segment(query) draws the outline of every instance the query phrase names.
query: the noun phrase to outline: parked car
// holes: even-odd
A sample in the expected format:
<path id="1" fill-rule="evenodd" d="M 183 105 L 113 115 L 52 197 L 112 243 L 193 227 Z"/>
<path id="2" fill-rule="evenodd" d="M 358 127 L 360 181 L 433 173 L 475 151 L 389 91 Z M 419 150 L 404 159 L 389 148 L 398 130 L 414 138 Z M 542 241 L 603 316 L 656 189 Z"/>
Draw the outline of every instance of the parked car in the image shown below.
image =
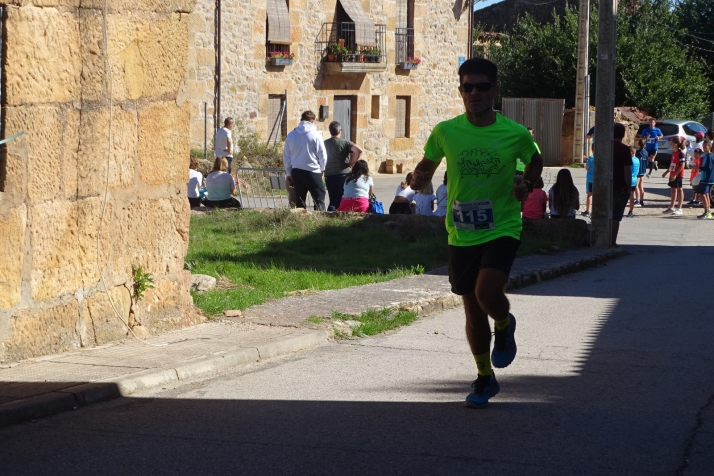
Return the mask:
<path id="1" fill-rule="evenodd" d="M 677 120 L 662 120 L 656 122 L 656 127 L 662 130 L 663 138 L 659 140 L 659 151 L 656 157 L 659 166 L 668 167 L 671 160 L 672 151 L 670 147 L 670 138 L 677 136 L 683 137 L 690 141 L 695 141 L 694 133 L 701 132 L 706 133 L 707 129 L 701 124 L 695 121 Z M 649 127 L 649 123 L 641 123 L 638 129 L 637 134 L 639 135 L 645 128 Z"/>

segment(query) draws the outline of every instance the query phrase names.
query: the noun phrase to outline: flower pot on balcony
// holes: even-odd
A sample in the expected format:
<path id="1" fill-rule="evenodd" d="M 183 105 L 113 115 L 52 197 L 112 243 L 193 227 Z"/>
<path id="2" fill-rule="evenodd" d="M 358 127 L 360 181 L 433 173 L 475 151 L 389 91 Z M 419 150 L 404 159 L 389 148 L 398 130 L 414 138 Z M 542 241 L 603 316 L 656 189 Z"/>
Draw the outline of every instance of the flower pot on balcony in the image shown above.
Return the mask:
<path id="1" fill-rule="evenodd" d="M 404 62 L 400 64 L 400 67 L 405 70 L 413 70 L 417 69 L 418 65 L 419 64 L 414 63 Z"/>
<path id="2" fill-rule="evenodd" d="M 281 58 L 271 58 L 270 60 L 270 64 L 274 66 L 289 66 L 293 64 L 293 59 Z"/>
<path id="3" fill-rule="evenodd" d="M 327 56 L 327 61 L 330 62 L 336 62 L 337 60 L 337 54 L 332 54 L 328 53 Z"/>

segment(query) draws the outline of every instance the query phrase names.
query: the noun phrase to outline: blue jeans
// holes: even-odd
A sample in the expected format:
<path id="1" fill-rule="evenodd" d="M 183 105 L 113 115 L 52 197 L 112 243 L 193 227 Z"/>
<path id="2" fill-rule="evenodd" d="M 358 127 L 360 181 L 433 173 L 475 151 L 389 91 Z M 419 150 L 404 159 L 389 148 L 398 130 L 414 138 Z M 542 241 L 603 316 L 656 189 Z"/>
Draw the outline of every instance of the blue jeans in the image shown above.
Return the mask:
<path id="1" fill-rule="evenodd" d="M 329 200 L 329 210 L 336 209 L 339 207 L 344 191 L 344 185 L 347 174 L 339 174 L 335 175 L 327 176 L 325 178 Z"/>

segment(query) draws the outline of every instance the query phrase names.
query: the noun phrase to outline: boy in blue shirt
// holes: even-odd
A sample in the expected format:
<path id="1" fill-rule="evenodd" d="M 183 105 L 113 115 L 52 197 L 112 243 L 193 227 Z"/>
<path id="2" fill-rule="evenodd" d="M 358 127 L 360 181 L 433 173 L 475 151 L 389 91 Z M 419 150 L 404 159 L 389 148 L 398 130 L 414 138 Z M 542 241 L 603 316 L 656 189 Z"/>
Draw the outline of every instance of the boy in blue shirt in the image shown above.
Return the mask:
<path id="1" fill-rule="evenodd" d="M 695 191 L 701 194 L 702 203 L 705 210 L 703 214 L 697 217 L 700 219 L 712 219 L 713 217 L 710 208 L 710 190 L 714 183 L 714 153 L 712 153 L 712 142 L 708 140 L 703 143 L 703 153 L 701 157 L 701 163 L 699 167 L 700 182 Z"/>
<path id="2" fill-rule="evenodd" d="M 636 153 L 636 156 L 639 160 L 639 170 L 637 175 L 638 179 L 635 199 L 635 207 L 640 207 L 644 206 L 644 199 L 643 201 L 644 194 L 643 179 L 646 173 L 649 160 L 649 156 L 645 148 L 645 140 L 639 140 L 638 143 L 639 148 Z"/>
<path id="3" fill-rule="evenodd" d="M 645 140 L 646 144 L 646 149 L 649 156 L 649 171 L 646 176 L 650 178 L 652 170 L 658 170 L 656 159 L 656 157 L 658 150 L 658 140 L 663 137 L 662 131 L 656 127 L 656 119 L 652 118 L 649 121 L 649 127 L 645 128 L 642 132 L 635 137 L 636 140 L 641 139 Z"/>
<path id="4" fill-rule="evenodd" d="M 632 161 L 631 172 L 631 188 L 629 201 L 630 205 L 630 209 L 627 217 L 634 217 L 633 212 L 635 204 L 635 199 L 637 191 L 639 169 L 640 165 L 640 159 L 636 156 L 637 150 L 633 146 L 630 149 Z"/>
<path id="5" fill-rule="evenodd" d="M 586 175 L 586 194 L 587 194 L 585 211 L 582 212 L 581 215 L 586 217 L 590 216 L 590 209 L 592 201 L 593 177 L 593 170 L 594 156 L 593 154 L 594 146 L 591 146 L 591 155 L 587 159 L 585 166 L 587 172 Z"/>

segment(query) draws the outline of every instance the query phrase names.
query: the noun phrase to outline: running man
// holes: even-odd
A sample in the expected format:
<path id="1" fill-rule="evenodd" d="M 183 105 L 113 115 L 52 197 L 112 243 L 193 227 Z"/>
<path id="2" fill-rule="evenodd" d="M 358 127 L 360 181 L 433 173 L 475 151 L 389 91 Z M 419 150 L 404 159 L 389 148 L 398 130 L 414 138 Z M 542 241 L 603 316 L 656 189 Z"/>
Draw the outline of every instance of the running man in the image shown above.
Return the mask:
<path id="1" fill-rule="evenodd" d="M 515 340 L 516 320 L 510 312 L 510 305 L 504 291 L 519 246 L 522 226 L 520 201 L 524 201 L 542 173 L 543 161 L 527 129 L 493 110 L 493 103 L 499 92 L 496 65 L 486 59 L 474 58 L 468 60 L 459 68 L 460 92 L 466 113 L 437 124 L 426 143 L 424 157 L 415 169 L 411 184 L 412 188 L 419 190 L 429 183 L 441 160 L 446 157 L 448 174 L 446 227 L 448 232 L 449 277 L 453 292 L 462 296 L 466 315 L 466 335 L 477 367 L 478 377 L 472 384 L 472 391 L 466 398 L 466 407 L 483 408 L 500 390 L 492 368 L 505 368 L 514 360 L 517 350 Z M 491 332 L 489 316 L 495 320 L 495 345 L 490 356 Z M 517 162 L 519 158 L 526 164 L 523 177 L 515 176 Z"/>
<path id="2" fill-rule="evenodd" d="M 652 118 L 649 121 L 649 127 L 645 128 L 642 132 L 635 137 L 636 140 L 641 139 L 645 140 L 645 148 L 649 156 L 649 170 L 646 177 L 650 178 L 652 170 L 658 170 L 656 159 L 656 157 L 658 150 L 658 142 L 663 136 L 662 131 L 656 127 L 656 119 Z"/>

